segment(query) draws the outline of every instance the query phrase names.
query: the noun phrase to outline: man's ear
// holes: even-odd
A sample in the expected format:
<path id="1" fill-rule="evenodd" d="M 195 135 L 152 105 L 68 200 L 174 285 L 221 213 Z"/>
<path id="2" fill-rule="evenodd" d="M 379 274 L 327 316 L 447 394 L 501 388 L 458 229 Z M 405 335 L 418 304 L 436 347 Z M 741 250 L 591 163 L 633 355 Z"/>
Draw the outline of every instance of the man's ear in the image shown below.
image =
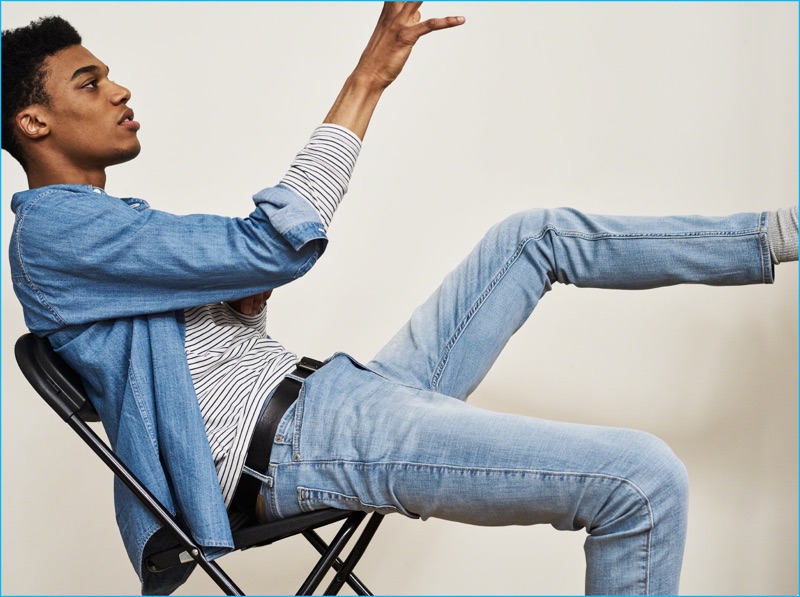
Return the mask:
<path id="1" fill-rule="evenodd" d="M 18 113 L 15 119 L 18 134 L 25 138 L 33 140 L 42 138 L 49 134 L 48 116 L 46 111 L 42 105 L 31 105 Z"/>

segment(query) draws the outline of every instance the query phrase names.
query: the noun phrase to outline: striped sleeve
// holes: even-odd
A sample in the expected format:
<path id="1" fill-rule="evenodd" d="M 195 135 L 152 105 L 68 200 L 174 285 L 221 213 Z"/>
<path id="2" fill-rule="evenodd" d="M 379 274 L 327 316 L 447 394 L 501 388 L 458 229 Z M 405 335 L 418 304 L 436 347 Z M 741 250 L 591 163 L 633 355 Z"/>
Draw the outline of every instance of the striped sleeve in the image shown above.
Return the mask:
<path id="1" fill-rule="evenodd" d="M 335 211 L 346 192 L 362 144 L 357 136 L 347 129 L 338 125 L 324 124 L 315 129 L 305 147 L 298 153 L 281 183 L 294 191 L 307 200 L 318 212 L 326 229 L 330 224 Z"/>

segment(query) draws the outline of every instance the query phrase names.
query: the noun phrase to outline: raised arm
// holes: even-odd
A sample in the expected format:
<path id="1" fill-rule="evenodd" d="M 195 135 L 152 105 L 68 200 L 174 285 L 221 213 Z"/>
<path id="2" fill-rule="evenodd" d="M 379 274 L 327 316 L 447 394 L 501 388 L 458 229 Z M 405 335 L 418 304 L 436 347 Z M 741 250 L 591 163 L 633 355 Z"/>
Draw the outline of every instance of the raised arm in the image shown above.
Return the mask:
<path id="1" fill-rule="evenodd" d="M 373 112 L 383 92 L 400 74 L 417 40 L 427 33 L 460 25 L 465 22 L 464 17 L 433 18 L 422 22 L 419 8 L 422 3 L 386 2 L 374 31 L 353 72 L 346 81 L 331 109 L 325 118 L 323 123 L 342 126 L 363 139 Z M 318 130 L 307 147 L 300 153 L 287 174 L 281 182 L 308 200 L 319 211 L 326 228 L 345 191 L 360 146 L 347 147 L 346 139 L 339 141 L 340 146 L 332 151 L 325 149 L 336 143 L 317 138 L 318 149 L 313 146 Z M 267 301 L 262 293 L 229 303 L 234 309 L 247 315 L 258 312 Z"/>
<path id="2" fill-rule="evenodd" d="M 345 127 L 363 139 L 375 108 L 383 92 L 400 74 L 417 40 L 427 33 L 462 25 L 466 18 L 453 16 L 422 21 L 419 8 L 423 2 L 385 2 L 376 27 L 354 70 L 348 78 L 323 122 Z"/>

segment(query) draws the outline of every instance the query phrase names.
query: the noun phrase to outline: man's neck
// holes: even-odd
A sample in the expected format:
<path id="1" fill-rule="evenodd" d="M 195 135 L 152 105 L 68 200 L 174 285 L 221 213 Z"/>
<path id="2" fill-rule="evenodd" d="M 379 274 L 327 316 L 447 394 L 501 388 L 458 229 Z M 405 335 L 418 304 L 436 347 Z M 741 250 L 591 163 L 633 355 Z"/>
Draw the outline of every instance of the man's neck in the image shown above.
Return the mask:
<path id="1" fill-rule="evenodd" d="M 28 185 L 30 189 L 57 184 L 73 184 L 90 185 L 101 188 L 105 188 L 106 178 L 106 174 L 104 169 L 94 170 L 87 170 L 75 168 L 66 168 L 61 165 L 58 167 L 50 167 L 39 165 L 36 167 L 30 167 L 27 173 Z"/>

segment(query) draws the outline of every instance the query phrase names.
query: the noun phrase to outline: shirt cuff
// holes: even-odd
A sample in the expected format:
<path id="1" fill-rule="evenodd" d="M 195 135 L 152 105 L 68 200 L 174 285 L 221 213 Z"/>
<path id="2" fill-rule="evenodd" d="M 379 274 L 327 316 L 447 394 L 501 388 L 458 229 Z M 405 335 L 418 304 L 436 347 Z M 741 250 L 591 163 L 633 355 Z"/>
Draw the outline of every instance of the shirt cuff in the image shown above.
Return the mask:
<path id="1" fill-rule="evenodd" d="M 280 235 L 284 237 L 295 250 L 300 250 L 304 245 L 313 240 L 327 240 L 327 235 L 318 213 L 308 202 L 303 200 L 297 193 L 283 185 L 264 189 L 252 197 L 258 208 L 251 216 L 261 213 L 262 217 L 266 217 L 272 226 Z"/>

